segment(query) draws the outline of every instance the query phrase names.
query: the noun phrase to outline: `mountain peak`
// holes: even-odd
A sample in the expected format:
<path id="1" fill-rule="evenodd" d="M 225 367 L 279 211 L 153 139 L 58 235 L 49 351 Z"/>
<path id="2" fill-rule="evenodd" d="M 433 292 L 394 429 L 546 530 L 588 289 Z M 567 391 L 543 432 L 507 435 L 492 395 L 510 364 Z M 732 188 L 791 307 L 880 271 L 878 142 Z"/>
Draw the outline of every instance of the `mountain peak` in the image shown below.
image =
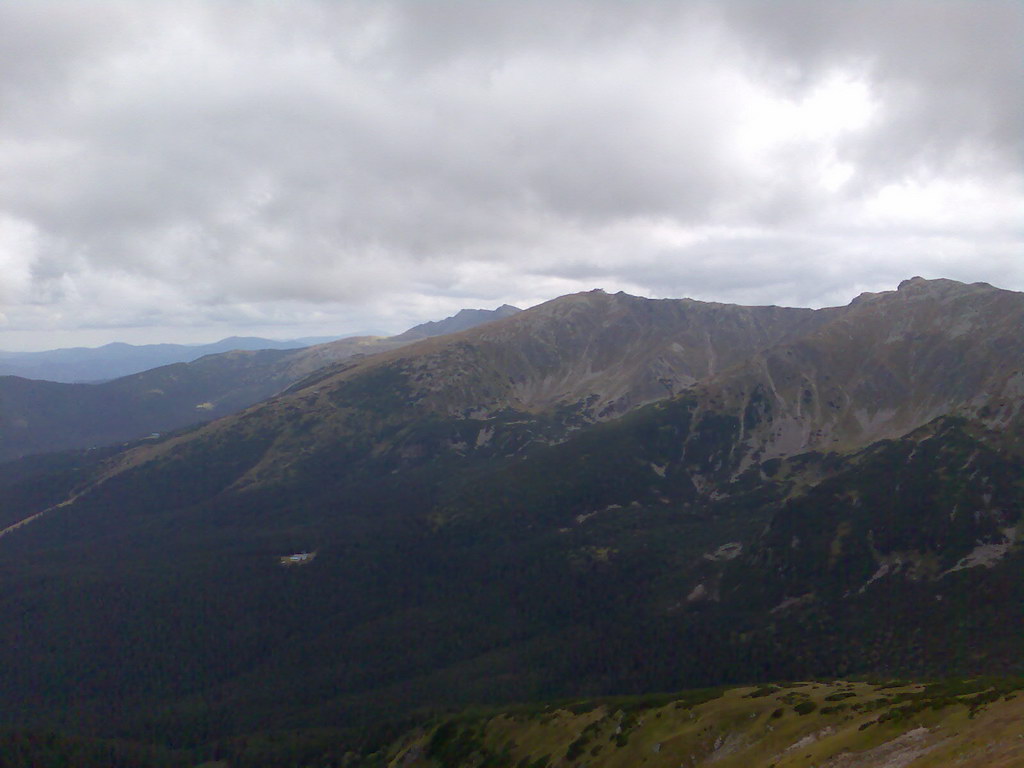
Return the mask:
<path id="1" fill-rule="evenodd" d="M 409 341 L 443 335 L 468 329 L 494 320 L 498 320 L 519 313 L 522 309 L 506 304 L 494 310 L 474 309 L 462 309 L 456 314 L 440 321 L 428 322 L 416 326 L 392 339 L 401 341 Z"/>
<path id="2" fill-rule="evenodd" d="M 878 300 L 888 301 L 895 297 L 899 297 L 897 301 L 920 298 L 929 298 L 941 300 L 948 300 L 972 296 L 989 295 L 1006 292 L 986 282 L 976 282 L 968 283 L 946 278 L 927 279 L 919 275 L 900 281 L 895 291 L 863 292 L 851 301 L 850 306 Z"/>
<path id="3" fill-rule="evenodd" d="M 918 275 L 900 282 L 897 288 L 898 292 L 914 295 L 925 294 L 975 293 L 993 291 L 998 290 L 988 282 L 977 282 L 967 283 L 947 278 L 926 279 Z"/>
<path id="4" fill-rule="evenodd" d="M 901 281 L 898 286 L 898 290 L 905 290 L 914 286 L 930 282 L 919 276 L 915 276 Z"/>

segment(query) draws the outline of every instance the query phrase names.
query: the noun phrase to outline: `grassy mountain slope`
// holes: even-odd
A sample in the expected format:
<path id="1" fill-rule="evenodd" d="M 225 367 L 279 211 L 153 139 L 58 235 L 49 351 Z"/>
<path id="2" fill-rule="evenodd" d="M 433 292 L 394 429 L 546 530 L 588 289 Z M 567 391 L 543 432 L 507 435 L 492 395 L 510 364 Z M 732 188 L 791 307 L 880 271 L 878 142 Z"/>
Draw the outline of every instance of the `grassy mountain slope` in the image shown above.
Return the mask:
<path id="1" fill-rule="evenodd" d="M 705 766 L 779 768 L 806 766 L 889 768 L 897 766 L 1016 766 L 1024 762 L 1024 703 L 1018 696 L 1021 682 L 979 680 L 965 683 L 908 684 L 904 683 L 816 682 L 699 692 L 688 695 L 582 702 L 539 710 L 519 709 L 491 715 L 465 715 L 410 733 L 382 756 L 387 765 L 411 768 L 518 765 L 531 767 L 588 766 L 592 768 Z"/>
<path id="2" fill-rule="evenodd" d="M 910 681 L 812 681 L 687 691 L 682 693 L 538 703 L 433 715 L 421 714 L 359 733 L 335 728 L 290 731 L 274 728 L 190 749 L 27 731 L 0 732 L 0 758 L 6 768 L 35 768 L 40 765 L 72 764 L 81 768 L 186 768 L 201 763 L 204 768 L 274 768 L 287 765 L 343 766 L 350 768 L 475 768 L 522 766 L 526 768 L 578 768 L 739 766 L 793 768 L 808 766 L 878 768 L 961 766 L 968 768 L 1010 768 L 1024 761 L 1024 702 L 1021 679 L 973 679 L 918 683 Z"/>

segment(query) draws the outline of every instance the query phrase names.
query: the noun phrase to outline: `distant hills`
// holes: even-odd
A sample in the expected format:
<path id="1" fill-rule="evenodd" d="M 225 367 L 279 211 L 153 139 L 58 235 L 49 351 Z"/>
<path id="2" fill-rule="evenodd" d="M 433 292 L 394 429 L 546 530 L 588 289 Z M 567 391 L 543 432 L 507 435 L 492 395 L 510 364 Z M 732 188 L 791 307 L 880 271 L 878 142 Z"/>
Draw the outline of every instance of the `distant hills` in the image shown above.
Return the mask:
<path id="1" fill-rule="evenodd" d="M 239 350 L 253 351 L 271 349 L 295 349 L 333 341 L 337 337 L 312 337 L 283 341 L 252 337 L 230 337 L 210 344 L 190 345 L 168 344 L 134 345 L 117 342 L 94 348 L 67 348 L 35 352 L 16 352 L 0 351 L 0 376 L 7 375 L 64 383 L 93 383 L 110 380 L 162 366 L 196 360 L 207 355 Z"/>
<path id="2" fill-rule="evenodd" d="M 35 353 L 68 370 L 99 372 L 140 365 L 143 360 L 188 355 L 192 362 L 178 362 L 96 384 L 70 384 L 0 375 L 0 462 L 30 454 L 74 448 L 89 448 L 138 439 L 229 414 L 268 397 L 326 365 L 356 356 L 377 353 L 445 330 L 452 322 L 462 327 L 506 316 L 515 309 L 506 306 L 497 310 L 466 310 L 447 320 L 418 326 L 397 337 L 351 337 L 290 350 L 285 342 L 237 337 L 201 347 L 157 345 L 142 348 L 117 343 L 93 350 L 57 350 L 52 353 Z M 263 341 L 279 347 L 272 349 L 257 348 Z M 217 351 L 200 356 L 195 353 L 202 350 Z"/>
<path id="3" fill-rule="evenodd" d="M 597 291 L 566 296 L 473 328 L 343 359 L 310 361 L 271 397 L 207 423 L 118 450 L 32 456 L 0 468 L 0 633 L 8 662 L 0 687 L 11 724 L 32 725 L 58 718 L 84 731 L 157 735 L 181 743 L 207 744 L 264 730 L 346 727 L 357 731 L 422 710 L 813 678 L 1008 675 L 1024 672 L 1019 650 L 1024 630 L 1024 553 L 1021 542 L 1024 484 L 1024 295 L 983 284 L 913 278 L 891 291 L 862 295 L 846 306 L 815 310 L 649 299 Z M 435 758 L 435 765 L 503 764 L 508 739 L 521 746 L 561 714 L 540 722 L 508 724 L 507 740 L 455 725 L 437 738 L 409 731 L 405 764 L 428 764 L 445 740 L 469 751 Z M 550 743 L 506 750 L 520 765 L 628 764 L 566 749 L 579 738 L 576 721 Z M 610 709 L 590 734 L 607 742 L 619 725 Z M 796 695 L 781 703 L 787 728 L 801 722 Z M 315 551 L 310 563 L 283 569 L 281 557 Z M 644 749 L 663 742 L 649 722 Z M 805 742 L 801 725 L 779 749 Z M 860 704 L 888 696 L 857 689 Z"/>
<path id="4" fill-rule="evenodd" d="M 470 309 L 462 309 L 455 315 L 440 321 L 424 323 L 416 326 L 393 338 L 397 340 L 410 341 L 453 333 L 471 328 L 486 322 L 511 316 L 523 311 L 516 307 L 506 304 L 494 310 Z"/>
<path id="5" fill-rule="evenodd" d="M 205 766 L 341 765 L 347 768 L 478 768 L 492 766 L 619 768 L 640 765 L 656 768 L 687 766 L 782 768 L 817 765 L 833 768 L 895 768 L 956 765 L 965 768 L 1011 768 L 1020 765 L 1024 679 L 954 679 L 926 682 L 877 678 L 873 680 L 788 681 L 772 684 L 551 702 L 541 701 L 418 716 L 356 732 L 338 728 L 266 732 L 189 748 L 19 730 L 0 733 L 0 751 L 14 768 L 67 764 L 82 768 L 193 768 L 211 754 L 221 759 L 201 763 Z"/>
<path id="6" fill-rule="evenodd" d="M 336 342 L 339 337 L 308 337 L 283 341 L 254 337 L 239 337 L 235 336 L 208 344 L 189 345 L 169 344 L 135 345 L 117 342 L 94 348 L 67 348 L 35 352 L 12 352 L 0 350 L 0 376 L 10 375 L 33 379 L 64 383 L 98 383 L 177 363 L 188 363 L 205 356 L 234 351 L 291 350 Z M 495 310 L 463 309 L 455 315 L 440 321 L 431 321 L 415 326 L 392 338 L 396 342 L 406 342 L 459 331 L 522 311 L 506 303 Z"/>

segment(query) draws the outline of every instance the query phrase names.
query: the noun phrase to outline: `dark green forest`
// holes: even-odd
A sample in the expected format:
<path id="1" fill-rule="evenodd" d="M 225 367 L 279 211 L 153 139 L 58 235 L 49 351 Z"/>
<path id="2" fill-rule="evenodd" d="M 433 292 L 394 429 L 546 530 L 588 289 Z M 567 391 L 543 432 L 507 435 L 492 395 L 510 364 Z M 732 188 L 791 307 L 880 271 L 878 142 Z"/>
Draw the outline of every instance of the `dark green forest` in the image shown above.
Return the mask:
<path id="1" fill-rule="evenodd" d="M 1020 553 L 1011 553 L 995 568 L 966 568 L 935 578 L 1003 527 L 1015 525 L 1024 506 L 1024 466 L 990 434 L 962 420 L 944 419 L 919 432 L 848 455 L 808 454 L 730 478 L 726 459 L 738 422 L 704 414 L 694 424 L 693 403 L 681 397 L 579 433 L 565 442 L 517 453 L 456 457 L 436 447 L 468 428 L 464 420 L 423 422 L 402 435 L 403 447 L 420 446 L 396 475 L 393 457 L 350 450 L 318 455 L 280 487 L 233 492 L 228 483 L 259 456 L 260 440 L 227 438 L 204 449 L 201 462 L 171 459 L 120 475 L 21 532 L 0 563 L 6 668 L 1 686 L 7 728 L 12 753 L 73 754 L 70 764 L 180 764 L 230 755 L 232 765 L 279 765 L 301 753 L 337 766 L 372 748 L 364 734 L 450 708 L 827 676 L 885 675 L 928 676 L 1019 673 L 1023 615 L 1004 606 L 1024 604 Z M 1 474 L 5 509 L 47 506 L 99 468 L 86 453 L 37 460 Z M 933 566 L 928 579 L 895 572 L 862 589 L 877 569 L 876 554 L 913 551 Z M 709 501 L 690 482 L 694 467 L 720 475 L 727 492 Z M 522 424 L 512 415 L 494 445 L 522 445 Z M 283 569 L 278 558 L 299 550 L 318 553 L 310 564 Z M 704 556 L 731 542 L 742 542 L 743 555 L 727 561 Z M 699 583 L 714 599 L 688 600 Z"/>

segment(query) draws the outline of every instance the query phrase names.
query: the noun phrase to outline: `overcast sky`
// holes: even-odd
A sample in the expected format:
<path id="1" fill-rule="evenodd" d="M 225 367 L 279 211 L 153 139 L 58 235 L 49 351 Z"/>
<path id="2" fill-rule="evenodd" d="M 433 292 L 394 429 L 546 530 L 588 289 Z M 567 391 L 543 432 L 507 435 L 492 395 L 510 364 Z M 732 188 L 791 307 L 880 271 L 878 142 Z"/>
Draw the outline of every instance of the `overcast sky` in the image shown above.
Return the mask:
<path id="1" fill-rule="evenodd" d="M 861 291 L 889 289 L 908 276 L 948 277 L 1024 290 L 1024 8 L 1017 0 L 882 2 L 520 2 L 301 2 L 94 2 L 11 0 L 0 4 L 0 349 L 44 348 L 109 342 L 206 341 L 233 334 L 287 337 L 367 331 L 391 332 L 468 307 L 522 306 L 592 287 L 647 296 L 803 306 L 843 305 Z"/>

